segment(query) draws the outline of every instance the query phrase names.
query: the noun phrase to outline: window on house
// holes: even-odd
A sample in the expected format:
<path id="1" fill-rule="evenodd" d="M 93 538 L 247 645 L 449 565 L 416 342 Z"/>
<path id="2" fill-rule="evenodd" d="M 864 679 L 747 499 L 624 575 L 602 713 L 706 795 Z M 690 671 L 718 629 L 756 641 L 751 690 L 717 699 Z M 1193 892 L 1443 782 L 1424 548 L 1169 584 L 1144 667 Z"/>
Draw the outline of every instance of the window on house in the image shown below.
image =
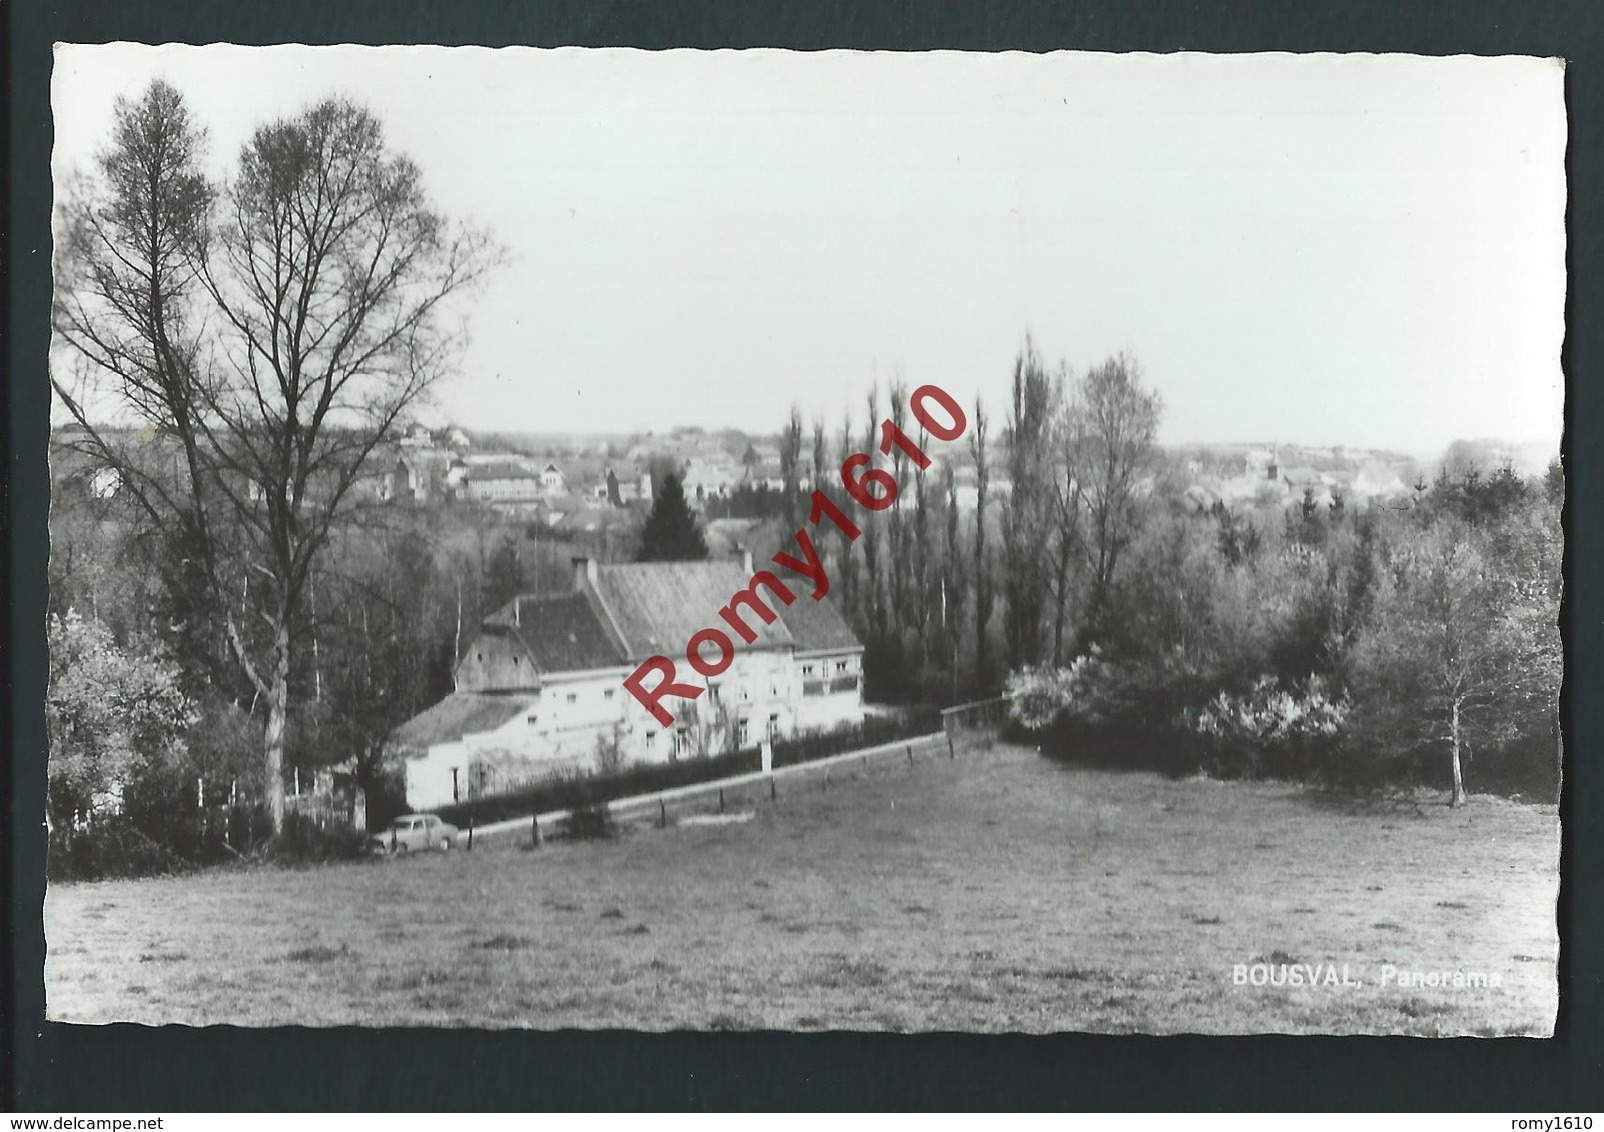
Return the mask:
<path id="1" fill-rule="evenodd" d="M 806 677 L 813 677 L 815 670 L 815 666 L 812 664 L 806 664 L 802 666 L 802 674 Z"/>
<path id="2" fill-rule="evenodd" d="M 778 713 L 772 713 L 769 717 L 767 730 L 768 736 L 771 740 L 777 736 L 779 729 L 779 717 Z"/>
<path id="3" fill-rule="evenodd" d="M 655 743 L 656 732 L 652 731 L 646 731 L 644 737 L 644 746 L 646 751 L 650 752 L 654 749 Z"/>
<path id="4" fill-rule="evenodd" d="M 836 662 L 836 673 L 841 674 L 847 672 L 849 667 L 849 662 L 846 660 L 840 660 Z"/>
<path id="5" fill-rule="evenodd" d="M 615 689 L 609 688 L 604 690 L 604 699 L 609 701 L 614 699 Z"/>
<path id="6" fill-rule="evenodd" d="M 709 683 L 708 688 L 709 704 L 717 704 L 720 702 L 720 685 L 715 683 Z"/>
<path id="7" fill-rule="evenodd" d="M 569 692 L 566 696 L 566 702 L 569 704 L 573 704 L 577 703 L 577 693 Z"/>
<path id="8" fill-rule="evenodd" d="M 746 746 L 749 740 L 749 720 L 745 717 L 740 717 L 737 722 L 737 746 L 742 747 Z"/>
<path id="9" fill-rule="evenodd" d="M 529 714 L 526 718 L 526 724 L 532 726 L 538 724 L 538 714 Z"/>

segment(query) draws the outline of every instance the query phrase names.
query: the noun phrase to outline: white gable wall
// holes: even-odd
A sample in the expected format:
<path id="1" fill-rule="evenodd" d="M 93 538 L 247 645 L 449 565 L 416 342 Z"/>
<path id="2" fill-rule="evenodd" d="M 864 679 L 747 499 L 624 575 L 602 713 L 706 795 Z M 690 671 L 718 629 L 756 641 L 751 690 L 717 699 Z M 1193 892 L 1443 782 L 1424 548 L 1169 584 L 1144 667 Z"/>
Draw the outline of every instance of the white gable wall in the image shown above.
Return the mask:
<path id="1" fill-rule="evenodd" d="M 486 792 L 500 792 L 558 772 L 594 770 L 599 741 L 617 729 L 627 763 L 660 763 L 756 745 L 766 738 L 862 723 L 861 649 L 796 656 L 791 648 L 747 650 L 737 653 L 729 668 L 713 679 L 702 678 L 677 656 L 675 680 L 708 688 L 696 701 L 667 698 L 662 704 L 676 719 L 665 729 L 622 685 L 632 667 L 576 673 L 542 673 L 542 688 L 528 694 L 529 706 L 500 727 L 431 746 L 426 754 L 407 759 L 407 804 L 414 810 L 431 809 L 469 798 L 475 783 Z M 826 691 L 804 696 L 803 670 L 813 665 Z M 858 678 L 851 690 L 830 692 L 829 681 L 848 675 Z M 452 768 L 457 770 L 454 799 Z"/>
<path id="2" fill-rule="evenodd" d="M 853 648 L 824 652 L 812 652 L 798 656 L 793 661 L 800 690 L 796 727 L 798 731 L 832 730 L 844 726 L 862 724 L 863 712 L 861 649 Z"/>

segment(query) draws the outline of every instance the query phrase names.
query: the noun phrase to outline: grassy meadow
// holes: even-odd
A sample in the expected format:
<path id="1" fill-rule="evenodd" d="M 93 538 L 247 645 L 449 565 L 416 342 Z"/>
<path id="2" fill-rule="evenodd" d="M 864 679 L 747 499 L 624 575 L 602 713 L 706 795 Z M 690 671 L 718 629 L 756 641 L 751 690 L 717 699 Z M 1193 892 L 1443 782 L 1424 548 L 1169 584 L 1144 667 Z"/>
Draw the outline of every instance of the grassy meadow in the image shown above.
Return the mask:
<path id="1" fill-rule="evenodd" d="M 526 838 L 481 839 L 475 850 L 298 870 L 255 867 L 174 878 L 52 885 L 46 901 L 48 1015 L 61 1021 L 88 1022 L 713 1029 L 1398 1033 L 1426 1035 L 1551 1033 L 1554 1018 L 1558 828 L 1555 808 L 1480 796 L 1458 811 L 1440 803 L 1364 806 L 1286 785 L 1188 780 L 1064 767 L 1021 747 L 1000 746 L 834 773 L 828 790 L 819 779 L 782 781 L 778 799 L 737 800 L 750 822 L 628 827 L 616 841 L 528 846 Z M 1358 986 L 1235 986 L 1232 967 L 1255 962 L 1347 965 Z M 1380 985 L 1386 964 L 1400 969 L 1496 972 L 1502 986 L 1470 988 Z"/>

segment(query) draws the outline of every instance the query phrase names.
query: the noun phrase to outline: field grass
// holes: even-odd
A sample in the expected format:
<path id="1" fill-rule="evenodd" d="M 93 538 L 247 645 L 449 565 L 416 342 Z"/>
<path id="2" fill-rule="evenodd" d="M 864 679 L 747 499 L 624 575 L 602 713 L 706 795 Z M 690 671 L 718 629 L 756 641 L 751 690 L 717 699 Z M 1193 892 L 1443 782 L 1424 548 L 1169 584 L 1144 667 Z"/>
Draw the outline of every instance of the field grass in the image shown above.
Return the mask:
<path id="1" fill-rule="evenodd" d="M 1550 1033 L 1554 1019 L 1558 826 L 1554 808 L 1479 796 L 1457 812 L 1439 804 L 1365 809 L 1289 786 L 1185 780 L 1061 767 L 1023 748 L 1000 747 L 834 775 L 832 784 L 791 782 L 747 822 L 628 829 L 617 841 L 522 847 L 512 838 L 464 852 L 298 870 L 232 870 L 182 878 L 54 885 L 46 900 L 48 1011 L 57 1020 L 99 1022 L 567 1027 L 1163 1032 L 1380 1032 L 1430 1035 Z M 1346 964 L 1361 987 L 1234 986 L 1232 966 L 1251 962 Z M 1466 969 L 1500 976 L 1499 988 L 1379 986 L 1382 965 L 1408 970 Z"/>

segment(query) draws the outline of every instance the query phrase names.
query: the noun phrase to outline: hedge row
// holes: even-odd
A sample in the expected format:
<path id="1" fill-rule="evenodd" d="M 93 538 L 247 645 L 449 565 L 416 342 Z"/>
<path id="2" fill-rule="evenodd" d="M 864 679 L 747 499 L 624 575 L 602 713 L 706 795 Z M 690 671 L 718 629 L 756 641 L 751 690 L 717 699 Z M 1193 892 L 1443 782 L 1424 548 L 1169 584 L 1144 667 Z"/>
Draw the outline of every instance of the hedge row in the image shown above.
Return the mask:
<path id="1" fill-rule="evenodd" d="M 47 844 L 47 875 L 52 882 L 180 874 L 212 865 L 271 861 L 283 864 L 313 864 L 365 856 L 367 833 L 334 822 L 324 828 L 301 814 L 287 813 L 282 834 L 274 839 L 266 810 L 258 806 L 235 807 L 227 823 L 217 819 L 222 810 L 213 811 L 210 822 L 193 813 L 180 814 L 159 823 L 150 813 L 107 815 L 86 829 L 58 828 L 49 832 Z"/>
<path id="2" fill-rule="evenodd" d="M 625 798 L 761 771 L 761 753 L 755 747 L 722 754 L 690 758 L 670 763 L 633 767 L 612 775 L 566 779 L 545 783 L 532 788 L 448 805 L 434 810 L 442 819 L 462 828 L 528 816 L 534 813 L 594 807 Z M 858 727 L 776 741 L 772 761 L 776 768 L 815 761 L 838 754 L 927 733 L 940 728 L 939 710 L 917 709 L 894 718 L 872 717 Z"/>
<path id="3" fill-rule="evenodd" d="M 815 761 L 835 755 L 929 733 L 941 729 L 940 711 L 933 708 L 915 708 L 894 717 L 870 716 L 860 726 L 840 731 L 806 735 L 774 743 L 773 764 L 777 768 Z"/>
<path id="4" fill-rule="evenodd" d="M 1363 792 L 1385 788 L 1423 786 L 1445 789 L 1451 784 L 1447 754 L 1439 749 L 1421 750 L 1404 757 L 1385 758 L 1360 744 L 1318 743 L 1267 748 L 1218 740 L 1178 728 L 1078 725 L 1061 721 L 1039 732 L 1031 732 L 1010 721 L 1003 734 L 1010 740 L 1030 745 L 1056 761 L 1109 769 L 1153 771 L 1177 778 L 1199 773 L 1220 779 L 1265 779 L 1307 783 L 1323 787 Z M 1557 801 L 1560 787 L 1558 737 L 1530 736 L 1501 747 L 1483 748 L 1465 762 L 1467 782 L 1472 791 Z"/>

